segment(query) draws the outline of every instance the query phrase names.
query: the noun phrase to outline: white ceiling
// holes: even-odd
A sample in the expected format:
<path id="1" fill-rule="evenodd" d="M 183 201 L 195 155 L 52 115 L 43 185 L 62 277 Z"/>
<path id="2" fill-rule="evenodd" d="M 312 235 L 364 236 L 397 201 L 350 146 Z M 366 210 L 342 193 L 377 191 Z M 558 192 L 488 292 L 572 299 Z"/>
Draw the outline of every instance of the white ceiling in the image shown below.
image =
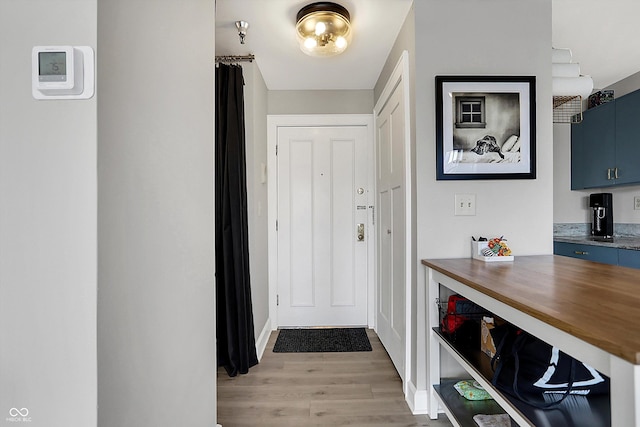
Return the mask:
<path id="1" fill-rule="evenodd" d="M 309 57 L 300 50 L 295 31 L 296 14 L 303 7 L 314 0 L 217 0 L 216 15 L 216 54 L 221 55 L 253 53 L 269 90 L 295 90 L 372 89 L 411 6 L 413 0 L 338 0 L 350 13 L 354 33 L 352 43 L 342 55 L 326 58 Z M 240 44 L 235 23 L 238 19 L 250 22 L 244 46 Z"/>
<path id="2" fill-rule="evenodd" d="M 573 61 L 580 64 L 582 74 L 589 75 L 594 79 L 594 88 L 601 89 L 635 73 L 640 71 L 640 38 L 637 34 L 638 19 L 640 15 L 640 1 L 636 0 L 552 0 L 553 15 L 552 22 L 553 33 L 552 37 L 554 48 L 570 48 L 573 55 Z"/>
<path id="3" fill-rule="evenodd" d="M 299 9 L 314 1 L 310 0 L 216 0 L 216 55 L 253 54 L 269 90 L 372 89 L 408 12 L 413 0 L 337 0 L 351 12 L 354 32 L 352 43 L 342 55 L 329 58 L 312 58 L 300 51 L 295 35 L 295 18 Z M 595 88 L 602 88 L 640 71 L 640 39 L 635 30 L 640 12 L 640 0 L 553 0 L 553 47 L 572 49 L 573 61 L 580 64 L 582 73 L 593 78 Z M 239 19 L 250 23 L 244 46 L 240 44 L 235 23 Z"/>

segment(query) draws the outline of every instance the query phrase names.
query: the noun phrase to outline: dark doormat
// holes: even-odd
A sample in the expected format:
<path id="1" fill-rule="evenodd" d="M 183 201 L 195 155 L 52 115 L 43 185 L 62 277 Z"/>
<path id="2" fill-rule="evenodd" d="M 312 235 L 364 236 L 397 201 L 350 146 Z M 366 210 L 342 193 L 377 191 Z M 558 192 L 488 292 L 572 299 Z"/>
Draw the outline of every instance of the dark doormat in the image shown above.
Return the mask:
<path id="1" fill-rule="evenodd" d="M 325 352 L 350 352 L 373 351 L 367 335 L 365 328 L 331 328 L 329 329 L 286 329 L 280 330 L 274 347 L 273 352 L 284 353 Z"/>

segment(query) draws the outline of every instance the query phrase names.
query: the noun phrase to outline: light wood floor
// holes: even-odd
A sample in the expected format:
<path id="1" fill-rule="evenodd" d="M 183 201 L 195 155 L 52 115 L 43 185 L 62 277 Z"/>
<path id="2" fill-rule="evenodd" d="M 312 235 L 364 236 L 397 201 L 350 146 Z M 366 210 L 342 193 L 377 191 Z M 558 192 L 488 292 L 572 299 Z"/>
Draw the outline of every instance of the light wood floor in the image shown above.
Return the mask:
<path id="1" fill-rule="evenodd" d="M 218 370 L 217 381 L 218 421 L 223 427 L 264 426 L 379 426 L 400 427 L 421 426 L 446 427 L 452 425 L 447 419 L 431 420 L 426 416 L 413 416 L 404 400 L 401 381 L 380 341 L 373 331 L 368 330 L 373 352 L 337 353 L 273 353 L 272 351 L 278 332 L 272 334 L 260 364 L 250 369 L 249 374 L 232 378 L 228 377 L 224 369 Z"/>

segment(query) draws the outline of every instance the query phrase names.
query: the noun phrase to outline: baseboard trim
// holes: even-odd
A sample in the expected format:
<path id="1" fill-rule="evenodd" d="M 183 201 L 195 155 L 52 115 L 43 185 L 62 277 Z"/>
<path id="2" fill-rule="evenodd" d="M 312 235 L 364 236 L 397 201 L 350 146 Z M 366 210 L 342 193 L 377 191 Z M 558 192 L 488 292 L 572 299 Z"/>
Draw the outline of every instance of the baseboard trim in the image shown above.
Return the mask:
<path id="1" fill-rule="evenodd" d="M 271 326 L 271 322 L 270 318 L 268 318 L 256 342 L 256 349 L 258 360 L 261 360 L 267 345 L 270 335 L 272 331 Z"/>
<path id="2" fill-rule="evenodd" d="M 412 414 L 417 415 L 429 414 L 428 407 L 428 394 L 426 390 L 417 390 L 416 386 L 410 381 L 407 384 L 407 393 L 405 397 L 406 401 L 410 408 Z"/>

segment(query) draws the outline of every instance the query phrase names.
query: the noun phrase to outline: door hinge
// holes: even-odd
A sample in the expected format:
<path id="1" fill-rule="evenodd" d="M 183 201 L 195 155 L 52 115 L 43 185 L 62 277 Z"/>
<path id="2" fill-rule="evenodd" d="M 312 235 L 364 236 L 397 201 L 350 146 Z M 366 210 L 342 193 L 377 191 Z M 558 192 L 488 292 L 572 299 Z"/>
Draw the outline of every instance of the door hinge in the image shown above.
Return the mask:
<path id="1" fill-rule="evenodd" d="M 276 220 L 275 224 L 275 228 L 277 232 L 278 230 L 278 220 Z"/>
<path id="2" fill-rule="evenodd" d="M 278 145 L 276 145 L 275 148 L 275 154 L 277 157 L 278 153 Z"/>
<path id="3" fill-rule="evenodd" d="M 279 294 L 277 294 L 277 300 L 276 305 L 279 306 Z"/>

